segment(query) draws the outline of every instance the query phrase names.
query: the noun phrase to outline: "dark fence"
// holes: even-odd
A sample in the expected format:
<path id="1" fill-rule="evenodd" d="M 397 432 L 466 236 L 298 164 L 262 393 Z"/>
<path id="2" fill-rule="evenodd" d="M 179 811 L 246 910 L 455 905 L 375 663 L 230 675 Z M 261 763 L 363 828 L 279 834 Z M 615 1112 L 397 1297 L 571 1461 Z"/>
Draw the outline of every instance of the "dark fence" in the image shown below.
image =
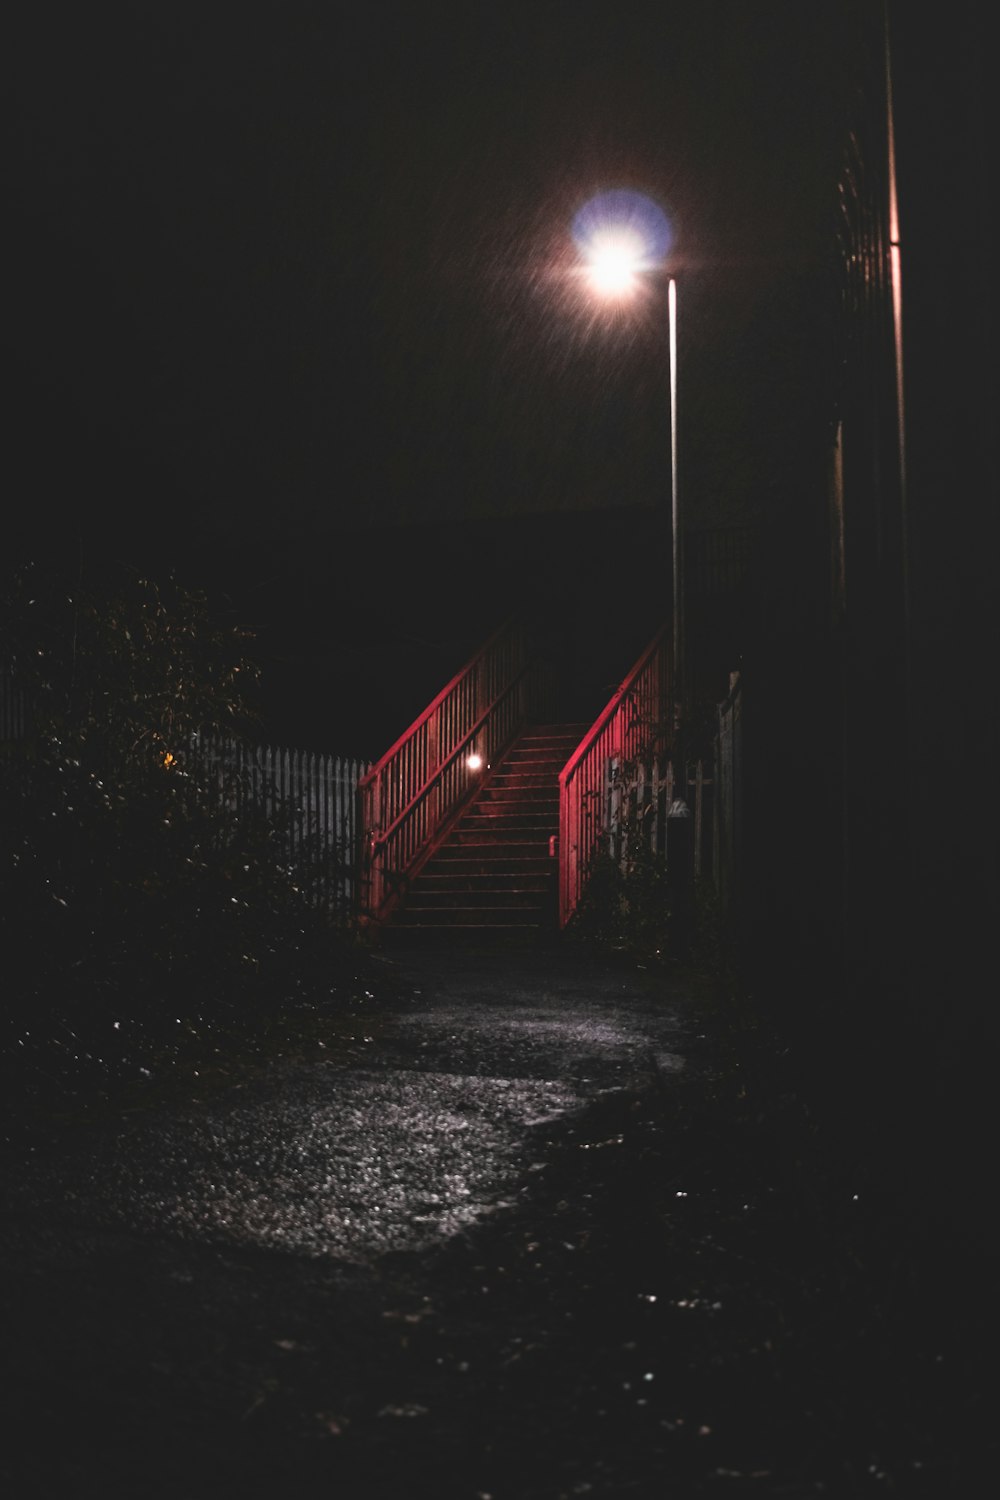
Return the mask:
<path id="1" fill-rule="evenodd" d="M 742 726 L 742 687 L 740 673 L 732 673 L 730 683 L 730 691 L 725 701 L 719 705 L 715 760 L 714 816 L 713 860 L 715 883 L 723 910 L 729 916 L 735 915 L 739 897 L 739 876 L 742 851 L 743 778 Z"/>
<path id="2" fill-rule="evenodd" d="M 228 793 L 223 815 L 238 817 L 246 804 L 254 805 L 280 820 L 286 844 L 283 853 L 317 905 L 344 919 L 353 912 L 356 894 L 356 851 L 358 844 L 358 783 L 369 769 L 368 761 L 202 736 L 195 742 L 194 753 L 205 769 L 238 773 L 226 777 Z"/>
<path id="3" fill-rule="evenodd" d="M 0 672 L 0 746 L 4 743 L 24 739 L 28 733 L 30 716 L 27 702 L 24 695 L 6 672 Z"/>
<path id="4" fill-rule="evenodd" d="M 742 680 L 739 672 L 733 672 L 727 697 L 717 708 L 717 727 L 712 756 L 688 764 L 682 803 L 678 803 L 674 766 L 669 760 L 609 756 L 605 762 L 605 786 L 600 808 L 593 813 L 600 831 L 599 846 L 626 872 L 640 846 L 662 859 L 669 870 L 668 826 L 672 808 L 681 807 L 690 819 L 691 870 L 695 878 L 713 882 L 726 917 L 735 917 L 738 908 L 743 834 Z"/>

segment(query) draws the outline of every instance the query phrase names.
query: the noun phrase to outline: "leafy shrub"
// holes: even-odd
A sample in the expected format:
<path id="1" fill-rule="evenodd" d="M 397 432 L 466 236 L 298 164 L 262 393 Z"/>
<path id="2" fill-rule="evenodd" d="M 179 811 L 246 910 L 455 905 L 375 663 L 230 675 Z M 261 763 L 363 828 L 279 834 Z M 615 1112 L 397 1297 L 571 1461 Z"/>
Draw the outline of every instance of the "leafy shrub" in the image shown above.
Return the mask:
<path id="1" fill-rule="evenodd" d="M 0 936 L 4 944 L 9 1020 L 16 1029 L 50 1014 L 71 1020 L 79 1036 L 113 1012 L 120 1021 L 143 1015 L 148 1025 L 215 1003 L 253 1003 L 278 984 L 294 984 L 289 959 L 304 961 L 329 940 L 287 863 L 283 825 L 244 794 L 239 769 L 211 764 L 198 750 L 200 733 L 234 738 L 252 729 L 257 670 L 246 654 L 250 633 L 218 617 L 203 594 L 122 571 L 95 587 L 65 589 L 30 566 L 13 577 L 0 620 L 0 657 L 30 707 L 27 737 L 0 748 Z"/>

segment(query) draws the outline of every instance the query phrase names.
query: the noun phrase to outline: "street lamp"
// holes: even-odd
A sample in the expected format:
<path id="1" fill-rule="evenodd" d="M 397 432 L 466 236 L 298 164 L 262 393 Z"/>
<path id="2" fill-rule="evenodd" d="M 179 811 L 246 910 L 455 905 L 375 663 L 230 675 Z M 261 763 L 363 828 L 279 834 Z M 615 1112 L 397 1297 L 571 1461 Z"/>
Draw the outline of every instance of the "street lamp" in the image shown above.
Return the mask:
<path id="1" fill-rule="evenodd" d="M 663 268 L 674 237 L 668 220 L 660 207 L 644 194 L 628 190 L 611 190 L 594 196 L 578 211 L 573 223 L 573 236 L 585 264 L 588 282 L 595 294 L 605 299 L 626 300 L 637 292 L 644 277 Z M 678 407 L 677 346 L 678 300 L 676 277 L 670 273 L 667 279 L 668 350 L 669 364 L 673 678 L 675 742 L 680 743 L 683 726 L 684 678 L 683 543 L 678 488 Z M 684 780 L 683 752 L 675 753 L 676 770 Z"/>

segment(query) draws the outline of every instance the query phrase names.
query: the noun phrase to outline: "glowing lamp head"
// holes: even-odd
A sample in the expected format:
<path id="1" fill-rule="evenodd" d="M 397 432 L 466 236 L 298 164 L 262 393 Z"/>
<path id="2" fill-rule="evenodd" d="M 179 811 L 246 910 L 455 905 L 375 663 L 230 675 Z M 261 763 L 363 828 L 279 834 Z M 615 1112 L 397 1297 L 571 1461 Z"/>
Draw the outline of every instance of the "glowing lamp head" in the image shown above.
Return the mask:
<path id="1" fill-rule="evenodd" d="M 605 230 L 596 236 L 588 256 L 589 278 L 593 287 L 602 294 L 612 296 L 627 295 L 636 289 L 637 275 L 643 264 L 642 244 L 638 236 L 627 228 Z"/>
<path id="2" fill-rule="evenodd" d="M 587 268 L 589 282 L 596 291 L 610 297 L 628 296 L 637 288 L 640 274 L 661 264 L 668 254 L 673 237 L 669 222 L 659 206 L 643 194 L 628 190 L 610 190 L 591 198 L 576 214 L 573 224 L 573 237 Z"/>
<path id="3" fill-rule="evenodd" d="M 469 770 L 474 772 L 480 770 L 483 765 L 483 759 L 478 753 L 472 752 L 467 759 L 467 765 Z"/>

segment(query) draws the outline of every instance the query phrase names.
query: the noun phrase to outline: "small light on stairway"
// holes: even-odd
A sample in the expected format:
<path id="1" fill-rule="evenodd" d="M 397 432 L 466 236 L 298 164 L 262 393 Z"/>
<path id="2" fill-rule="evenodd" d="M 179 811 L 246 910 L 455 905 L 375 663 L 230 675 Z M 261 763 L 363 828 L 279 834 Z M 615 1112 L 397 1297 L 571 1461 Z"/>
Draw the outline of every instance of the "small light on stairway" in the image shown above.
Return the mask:
<path id="1" fill-rule="evenodd" d="M 478 753 L 473 753 L 468 756 L 467 764 L 470 771 L 477 771 L 481 769 L 483 765 L 483 759 Z"/>

